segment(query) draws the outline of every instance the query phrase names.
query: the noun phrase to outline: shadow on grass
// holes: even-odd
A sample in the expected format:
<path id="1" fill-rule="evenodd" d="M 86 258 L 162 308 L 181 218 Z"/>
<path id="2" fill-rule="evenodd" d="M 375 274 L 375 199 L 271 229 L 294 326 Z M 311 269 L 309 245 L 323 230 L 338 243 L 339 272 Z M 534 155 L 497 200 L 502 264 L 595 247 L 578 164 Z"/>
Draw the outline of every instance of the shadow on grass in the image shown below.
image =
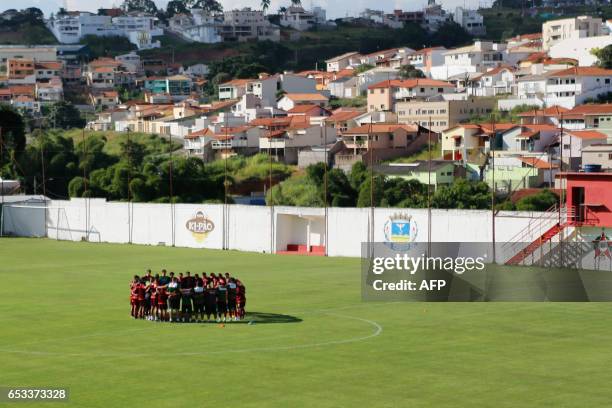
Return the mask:
<path id="1" fill-rule="evenodd" d="M 217 324 L 221 323 L 226 324 L 272 324 L 295 323 L 299 323 L 303 321 L 302 319 L 294 316 L 274 313 L 254 312 L 247 312 L 245 317 L 243 320 L 235 321 L 229 319 L 225 322 L 218 322 L 213 318 L 209 321 L 205 318 L 204 322 L 197 322 L 193 321 L 189 322 L 179 322 L 173 323 L 165 321 L 159 323 L 182 324 Z"/>

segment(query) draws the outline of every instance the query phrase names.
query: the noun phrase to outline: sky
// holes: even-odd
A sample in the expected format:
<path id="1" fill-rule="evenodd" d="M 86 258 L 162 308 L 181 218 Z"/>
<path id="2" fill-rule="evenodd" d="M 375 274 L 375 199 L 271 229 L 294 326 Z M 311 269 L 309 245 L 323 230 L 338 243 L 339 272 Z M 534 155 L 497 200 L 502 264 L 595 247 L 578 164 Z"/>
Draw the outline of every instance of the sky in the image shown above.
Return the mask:
<path id="1" fill-rule="evenodd" d="M 388 11 L 395 9 L 416 10 L 423 8 L 428 0 L 302 0 L 303 6 L 308 9 L 312 6 L 320 6 L 326 9 L 328 18 L 332 19 L 347 16 L 357 16 L 359 12 L 368 7 Z M 69 10 L 96 11 L 101 7 L 109 7 L 121 5 L 122 0 L 22 0 L 16 3 L 10 2 L 10 7 L 0 5 L 0 12 L 5 8 L 16 8 L 21 9 L 29 7 L 39 7 L 47 16 L 67 4 Z M 438 3 L 443 5 L 447 10 L 452 11 L 458 6 L 465 6 L 469 8 L 476 8 L 480 5 L 489 5 L 493 0 L 437 0 Z M 260 0 L 220 0 L 225 9 L 229 9 L 245 7 L 260 8 Z M 272 0 L 271 10 L 276 10 L 281 6 L 290 5 L 290 0 Z M 158 5 L 164 7 L 168 0 L 154 0 Z"/>

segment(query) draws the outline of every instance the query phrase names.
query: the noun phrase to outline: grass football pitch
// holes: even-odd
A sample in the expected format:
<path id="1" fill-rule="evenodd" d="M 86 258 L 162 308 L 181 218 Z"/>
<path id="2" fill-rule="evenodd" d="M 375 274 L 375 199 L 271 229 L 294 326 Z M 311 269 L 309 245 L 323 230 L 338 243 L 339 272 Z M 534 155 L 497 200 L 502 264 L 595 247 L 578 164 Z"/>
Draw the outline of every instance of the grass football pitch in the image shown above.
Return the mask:
<path id="1" fill-rule="evenodd" d="M 599 303 L 363 303 L 360 297 L 360 272 L 359 259 L 286 256 L 174 248 L 61 242 L 32 239 L 0 239 L 0 386 L 25 387 L 68 387 L 71 395 L 67 407 L 199 407 L 204 406 L 281 407 L 609 407 L 612 400 L 612 318 L 612 304 Z M 241 278 L 247 286 L 247 308 L 255 324 L 173 324 L 131 320 L 129 316 L 129 277 L 149 267 L 184 272 L 229 272 Z M 28 403 L 15 403 L 16 407 L 34 406 Z"/>

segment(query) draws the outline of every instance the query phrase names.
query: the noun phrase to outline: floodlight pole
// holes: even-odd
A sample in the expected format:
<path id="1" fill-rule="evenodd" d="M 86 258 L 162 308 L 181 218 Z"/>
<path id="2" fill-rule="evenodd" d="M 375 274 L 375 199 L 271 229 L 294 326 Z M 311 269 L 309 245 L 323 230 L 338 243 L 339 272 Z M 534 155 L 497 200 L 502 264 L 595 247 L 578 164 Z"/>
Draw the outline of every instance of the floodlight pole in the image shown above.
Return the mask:
<path id="1" fill-rule="evenodd" d="M 127 204 L 128 212 L 128 243 L 132 244 L 132 220 L 131 201 L 132 197 L 131 196 L 131 186 L 130 188 L 131 180 L 131 151 L 132 149 L 131 144 L 130 133 L 130 129 L 128 126 L 127 131 L 127 159 L 128 163 L 127 184 L 127 195 L 128 200 Z"/>
<path id="2" fill-rule="evenodd" d="M 431 128 L 432 124 L 430 115 L 429 119 L 428 134 L 428 174 L 427 197 L 428 219 L 428 255 L 431 255 L 431 240 L 432 224 L 431 219 L 432 215 L 431 210 L 431 169 L 432 165 L 431 148 Z"/>
<path id="3" fill-rule="evenodd" d="M 3 145 L 3 141 L 2 128 L 0 125 L 0 171 L 2 170 L 3 164 L 3 151 L 4 153 Z M 0 194 L 1 200 L 0 204 L 4 204 L 4 179 L 1 173 L 0 175 Z M 2 227 L 0 224 L 0 234 L 2 233 L 1 228 Z"/>
<path id="4" fill-rule="evenodd" d="M 268 148 L 269 158 L 269 181 L 270 203 L 270 234 L 271 232 L 270 239 L 270 253 L 272 254 L 274 251 L 274 204 L 272 186 L 272 157 L 271 153 L 272 145 L 271 147 L 272 142 L 271 131 L 268 130 L 269 150 Z"/>
<path id="5" fill-rule="evenodd" d="M 324 200 L 325 220 L 324 218 L 325 226 L 325 256 L 328 256 L 328 164 L 327 141 L 327 128 L 324 121 L 323 123 L 324 141 Z"/>
<path id="6" fill-rule="evenodd" d="M 491 164 L 492 174 L 492 180 L 491 203 L 492 227 L 492 263 L 495 264 L 496 262 L 496 242 L 495 203 L 495 194 L 496 190 L 495 179 L 495 146 L 496 138 L 495 119 L 495 115 L 496 114 L 492 113 L 492 125 L 490 141 Z"/>
<path id="7" fill-rule="evenodd" d="M 87 177 L 86 162 L 87 164 L 86 155 L 85 132 L 85 127 L 82 130 L 82 141 L 83 163 L 84 163 L 83 168 L 83 176 L 84 190 L 83 195 L 85 206 L 85 238 L 88 242 L 89 228 L 89 215 L 88 194 Z M 129 188 L 129 182 L 128 185 Z"/>
<path id="8" fill-rule="evenodd" d="M 368 131 L 367 144 L 367 151 L 369 154 L 370 176 L 370 215 L 371 219 L 370 226 L 370 233 L 368 238 L 370 242 L 371 252 L 371 257 L 375 256 L 374 255 L 374 239 L 375 235 L 374 230 L 374 217 L 375 213 L 374 208 L 374 184 L 373 161 L 373 150 L 371 144 L 372 134 L 372 116 L 370 116 L 370 122 Z"/>
<path id="9" fill-rule="evenodd" d="M 169 191 L 170 199 L 171 221 L 172 245 L 174 248 L 175 244 L 175 217 L 174 208 L 173 175 L 173 161 L 172 138 L 172 133 L 170 133 L 169 138 L 169 147 L 170 151 L 169 158 L 170 156 L 169 167 Z"/>

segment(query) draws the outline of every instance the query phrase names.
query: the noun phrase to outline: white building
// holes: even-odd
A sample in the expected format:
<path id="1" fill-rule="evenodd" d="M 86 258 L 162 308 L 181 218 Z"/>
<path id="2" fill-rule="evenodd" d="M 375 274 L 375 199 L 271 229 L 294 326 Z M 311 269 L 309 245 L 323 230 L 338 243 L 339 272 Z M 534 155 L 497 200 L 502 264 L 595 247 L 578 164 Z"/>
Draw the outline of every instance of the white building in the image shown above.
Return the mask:
<path id="1" fill-rule="evenodd" d="M 301 31 L 305 31 L 313 27 L 317 23 L 316 18 L 314 14 L 305 10 L 300 6 L 291 6 L 286 8 L 286 10 L 280 14 L 280 25 L 284 27 L 290 27 L 296 30 Z"/>
<path id="2" fill-rule="evenodd" d="M 169 29 L 175 33 L 183 37 L 187 40 L 204 43 L 217 43 L 222 41 L 223 39 L 219 33 L 219 27 L 220 21 L 213 16 L 201 9 L 192 9 L 190 14 L 179 14 L 172 17 L 169 22 Z"/>
<path id="3" fill-rule="evenodd" d="M 482 36 L 486 34 L 486 29 L 484 25 L 484 19 L 482 15 L 476 10 L 472 10 L 466 9 L 462 7 L 457 7 L 453 16 L 454 21 L 472 35 L 477 37 Z"/>
<path id="4" fill-rule="evenodd" d="M 505 49 L 505 45 L 487 41 L 476 41 L 473 45 L 449 50 L 444 53 L 444 65 L 431 68 L 431 76 L 435 79 L 447 79 L 454 76 L 467 73 L 484 72 L 488 69 L 495 68 L 503 62 L 503 53 Z"/>
<path id="5" fill-rule="evenodd" d="M 588 99 L 595 98 L 599 95 L 612 92 L 612 70 L 608 70 L 596 67 L 575 67 L 564 70 L 552 72 L 547 74 L 545 97 L 546 106 L 558 105 L 570 109 L 576 106 L 584 103 Z"/>
<path id="6" fill-rule="evenodd" d="M 350 66 L 352 59 L 358 59 L 362 56 L 357 52 L 350 52 L 334 57 L 325 61 L 327 66 L 327 72 L 337 72 L 342 70 Z"/>
<path id="7" fill-rule="evenodd" d="M 223 22 L 220 28 L 219 33 L 224 40 L 238 41 L 259 40 L 263 41 L 267 40 L 274 41 L 280 41 L 280 28 L 270 22 L 261 10 L 254 10 L 248 7 L 226 11 L 223 13 Z"/>
<path id="8" fill-rule="evenodd" d="M 95 15 L 89 12 L 70 12 L 66 14 L 57 15 L 46 22 L 48 27 L 60 43 L 67 44 L 74 44 L 79 42 L 83 38 L 88 35 L 99 36 L 122 36 L 127 37 L 130 41 L 141 49 L 145 49 L 159 47 L 159 44 L 152 42 L 152 37 L 162 35 L 164 31 L 157 26 L 158 18 L 142 13 L 131 13 L 127 15 L 115 17 Z"/>
<path id="9" fill-rule="evenodd" d="M 514 70 L 510 67 L 501 66 L 491 70 L 472 80 L 471 84 L 467 88 L 467 93 L 474 96 L 487 97 L 505 94 L 514 94 L 516 85 L 516 75 Z"/>
<path id="10" fill-rule="evenodd" d="M 586 16 L 575 17 L 545 22 L 542 26 L 542 32 L 543 46 L 544 50 L 548 50 L 553 46 L 561 41 L 569 39 L 575 39 L 600 36 L 605 34 L 601 18 Z"/>
<path id="11" fill-rule="evenodd" d="M 572 38 L 559 41 L 550 47 L 549 52 L 550 57 L 555 58 L 559 58 L 570 57 L 578 60 L 579 66 L 593 66 L 597 61 L 597 57 L 592 54 L 593 49 L 598 48 L 603 48 L 612 43 L 612 35 L 604 35 L 600 36 L 579 38 Z"/>

